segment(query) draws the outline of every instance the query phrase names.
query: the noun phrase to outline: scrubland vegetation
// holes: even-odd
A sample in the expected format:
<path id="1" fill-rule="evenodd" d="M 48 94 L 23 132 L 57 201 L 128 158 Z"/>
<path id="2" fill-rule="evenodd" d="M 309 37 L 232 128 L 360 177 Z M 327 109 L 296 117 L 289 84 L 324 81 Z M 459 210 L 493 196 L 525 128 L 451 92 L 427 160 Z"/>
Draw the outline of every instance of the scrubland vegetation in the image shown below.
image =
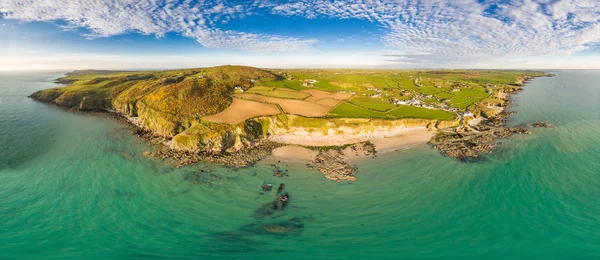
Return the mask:
<path id="1" fill-rule="evenodd" d="M 423 70 L 322 70 L 270 70 L 239 66 L 218 66 L 220 67 L 162 71 L 74 71 L 57 81 L 68 86 L 39 91 L 31 96 L 36 99 L 82 110 L 109 110 L 137 119 L 141 125 L 160 135 L 171 138 L 183 133 L 186 137 L 173 139 L 190 140 L 189 136 L 195 133 L 206 135 L 206 128 L 219 127 L 228 131 L 240 125 L 238 132 L 244 133 L 243 122 L 268 116 L 273 117 L 286 114 L 309 118 L 320 118 L 327 121 L 346 118 L 395 120 L 409 118 L 445 121 L 454 121 L 466 113 L 476 113 L 483 116 L 497 113 L 492 107 L 503 101 L 494 96 L 521 85 L 526 77 L 545 75 L 541 72 L 523 71 L 452 70 L 439 71 Z M 194 132 L 200 125 L 205 130 Z"/>

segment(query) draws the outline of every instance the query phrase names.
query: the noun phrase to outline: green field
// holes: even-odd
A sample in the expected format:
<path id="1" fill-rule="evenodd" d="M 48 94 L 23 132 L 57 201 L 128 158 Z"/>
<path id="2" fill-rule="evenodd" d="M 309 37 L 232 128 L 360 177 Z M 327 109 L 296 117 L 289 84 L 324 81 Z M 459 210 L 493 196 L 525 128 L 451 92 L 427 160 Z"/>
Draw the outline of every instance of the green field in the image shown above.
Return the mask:
<path id="1" fill-rule="evenodd" d="M 200 118 L 223 111 L 232 103 L 234 93 L 244 92 L 285 99 L 306 100 L 310 95 L 299 90 L 320 90 L 350 98 L 329 111 L 327 117 L 378 118 L 407 118 L 452 119 L 456 116 L 452 112 L 409 106 L 398 107 L 393 103 L 399 100 L 409 100 L 433 106 L 454 108 L 461 111 L 482 112 L 488 108 L 485 103 L 496 98 L 491 94 L 515 88 L 522 83 L 524 76 L 543 76 L 542 72 L 526 71 L 482 70 L 384 70 L 352 69 L 317 69 L 269 70 L 240 66 L 221 66 L 217 67 L 159 71 L 74 71 L 61 80 L 67 87 L 41 91 L 34 97 L 66 106 L 75 106 L 85 109 L 107 109 L 119 111 L 132 116 L 146 116 L 147 124 L 155 124 L 165 136 L 178 132 Z"/>
<path id="2" fill-rule="evenodd" d="M 350 104 L 346 102 L 342 102 L 329 113 L 327 117 L 333 117 L 356 118 L 383 118 L 387 119 L 392 118 L 385 114 L 361 108 L 357 106 Z"/>
<path id="3" fill-rule="evenodd" d="M 352 92 L 361 97 L 369 97 L 376 93 L 391 99 L 405 100 L 413 98 L 418 98 L 423 102 L 430 104 L 442 103 L 460 110 L 464 110 L 483 99 L 488 98 L 489 94 L 486 90 L 492 91 L 498 88 L 515 83 L 518 77 L 523 75 L 536 76 L 543 74 L 539 72 L 467 70 L 446 70 L 442 71 L 412 70 L 368 70 L 304 69 L 302 70 L 277 70 L 278 74 L 282 75 L 285 80 L 270 82 L 262 85 L 281 87 L 299 90 L 304 89 L 314 89 L 332 92 L 344 91 Z M 384 111 L 389 108 L 381 103 L 385 101 L 368 104 L 362 100 L 349 101 L 349 102 L 371 110 Z M 318 81 L 309 87 L 301 86 L 304 81 Z M 459 91 L 452 90 L 459 87 Z"/>
<path id="4" fill-rule="evenodd" d="M 296 91 L 289 90 L 285 88 L 281 88 L 267 87 L 257 86 L 259 87 L 254 87 L 249 89 L 247 92 L 248 93 L 258 94 L 271 97 L 290 99 L 304 99 L 310 96 L 309 94 L 304 93 Z"/>
<path id="5" fill-rule="evenodd" d="M 372 110 L 374 110 L 384 112 L 397 107 L 396 106 L 396 105 L 376 99 L 368 97 L 361 96 L 357 96 L 352 98 L 347 102 L 349 102 L 358 106 Z"/>
<path id="6" fill-rule="evenodd" d="M 456 118 L 455 114 L 451 112 L 440 110 L 409 106 L 403 106 L 385 113 L 370 110 L 362 108 L 346 102 L 342 102 L 329 113 L 328 117 L 366 118 L 396 119 L 405 118 L 417 118 L 441 120 L 452 120 Z"/>
<path id="7" fill-rule="evenodd" d="M 172 138 L 172 143 L 181 148 L 194 150 L 205 144 L 215 144 L 215 148 L 222 146 L 222 142 L 213 142 L 213 138 L 229 133 L 242 134 L 244 138 L 268 133 L 268 127 L 274 116 L 281 124 L 287 124 L 287 115 L 283 113 L 278 114 L 255 112 L 250 113 L 243 123 L 231 123 L 206 121 L 209 117 L 221 114 L 221 120 L 241 116 L 252 110 L 253 103 L 259 111 L 264 103 L 270 103 L 263 96 L 278 98 L 276 107 L 295 115 L 296 124 L 305 125 L 326 130 L 350 124 L 357 126 L 371 120 L 359 119 L 389 119 L 415 118 L 433 120 L 454 120 L 457 116 L 452 110 L 468 111 L 477 116 L 489 118 L 498 113 L 497 109 L 488 107 L 502 104 L 505 99 L 496 93 L 507 93 L 517 90 L 527 76 L 542 76 L 541 72 L 519 71 L 448 70 L 441 71 L 423 70 L 380 70 L 324 69 L 269 70 L 240 66 L 218 66 L 218 67 L 160 71 L 74 71 L 59 81 L 69 86 L 44 90 L 32 94 L 31 97 L 37 100 L 83 110 L 107 110 L 138 118 L 140 123 L 155 134 Z M 254 93 L 263 102 L 245 103 L 241 106 L 231 106 L 235 103 L 234 95 L 242 93 Z M 428 109 L 417 106 L 402 105 L 398 107 L 394 103 L 401 100 L 414 104 L 418 103 L 449 110 Z M 307 94 L 300 90 L 321 90 L 329 93 L 311 92 Z M 200 126 L 203 131 L 197 131 Z"/>
<path id="8" fill-rule="evenodd" d="M 281 88 L 287 88 L 295 90 L 299 90 L 308 89 L 307 87 L 302 86 L 302 83 L 298 81 L 294 80 L 261 80 L 259 85 L 263 86 L 267 86 Z"/>
<path id="9" fill-rule="evenodd" d="M 419 107 L 409 106 L 402 106 L 397 109 L 388 112 L 388 114 L 396 118 L 422 118 L 427 119 L 448 120 L 452 120 L 456 118 L 455 114 L 451 112 L 441 110 L 429 109 Z"/>

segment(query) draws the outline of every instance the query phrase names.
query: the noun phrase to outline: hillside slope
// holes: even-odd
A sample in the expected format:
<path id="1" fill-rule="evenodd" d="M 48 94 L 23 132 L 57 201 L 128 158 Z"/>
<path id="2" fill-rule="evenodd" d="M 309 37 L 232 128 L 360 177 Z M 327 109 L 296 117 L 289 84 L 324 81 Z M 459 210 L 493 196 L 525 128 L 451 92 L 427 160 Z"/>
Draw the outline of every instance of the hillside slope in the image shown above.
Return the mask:
<path id="1" fill-rule="evenodd" d="M 497 93 L 502 93 L 513 84 L 518 85 L 531 76 L 542 75 L 536 72 L 495 71 L 430 71 L 271 70 L 240 66 L 221 66 L 217 67 L 166 71 L 145 71 L 139 72 L 82 70 L 70 73 L 56 81 L 67 86 L 39 91 L 30 95 L 33 99 L 75 109 L 112 111 L 124 116 L 156 135 L 167 138 L 171 148 L 180 150 L 221 154 L 250 148 L 270 137 L 275 141 L 288 140 L 290 136 L 300 133 L 317 138 L 348 136 L 348 140 L 358 140 L 371 134 L 400 133 L 402 128 L 423 127 L 433 129 L 457 126 L 460 121 L 459 114 L 470 112 L 479 116 L 485 116 L 496 111 L 490 108 L 497 100 Z"/>

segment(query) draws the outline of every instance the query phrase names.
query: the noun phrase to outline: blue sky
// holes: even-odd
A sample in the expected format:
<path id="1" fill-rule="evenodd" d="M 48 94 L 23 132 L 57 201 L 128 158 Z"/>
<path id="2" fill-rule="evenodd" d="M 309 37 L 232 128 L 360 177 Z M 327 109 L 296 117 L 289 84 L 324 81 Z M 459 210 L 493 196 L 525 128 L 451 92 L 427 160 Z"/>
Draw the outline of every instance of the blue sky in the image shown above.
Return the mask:
<path id="1" fill-rule="evenodd" d="M 231 64 L 285 68 L 310 67 L 421 68 L 600 68 L 600 0 L 402 0 L 390 1 L 376 0 L 360 1 L 356 0 L 336 1 L 317 0 L 287 1 L 249 0 L 244 1 L 144 0 L 1 0 L 0 8 L 0 69 L 145 69 L 195 67 Z"/>

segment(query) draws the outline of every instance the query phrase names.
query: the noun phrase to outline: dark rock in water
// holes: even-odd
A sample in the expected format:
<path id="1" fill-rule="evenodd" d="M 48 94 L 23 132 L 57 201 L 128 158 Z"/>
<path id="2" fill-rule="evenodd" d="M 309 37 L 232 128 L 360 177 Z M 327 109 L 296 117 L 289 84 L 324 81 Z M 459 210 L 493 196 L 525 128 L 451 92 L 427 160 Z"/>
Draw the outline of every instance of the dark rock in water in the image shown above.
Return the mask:
<path id="1" fill-rule="evenodd" d="M 273 215 L 277 213 L 281 213 L 286 207 L 289 203 L 289 195 L 286 193 L 281 196 L 280 196 L 275 200 L 264 205 L 257 209 L 253 215 L 254 218 L 262 218 Z"/>
<path id="2" fill-rule="evenodd" d="M 272 189 L 272 184 L 266 183 L 267 184 L 263 184 L 261 188 L 263 192 L 270 192 Z"/>
<path id="3" fill-rule="evenodd" d="M 280 209 L 278 201 L 274 201 L 266 204 L 257 209 L 253 215 L 254 218 L 262 218 L 273 215 L 274 214 Z"/>
<path id="4" fill-rule="evenodd" d="M 553 128 L 556 126 L 554 126 L 548 122 L 546 121 L 542 122 L 537 122 L 532 125 L 535 127 L 549 128 Z"/>
<path id="5" fill-rule="evenodd" d="M 286 193 L 279 197 L 278 198 L 277 200 L 280 204 L 280 209 L 283 210 L 284 210 L 287 205 L 288 205 L 289 201 L 289 197 L 288 193 Z"/>
<path id="6" fill-rule="evenodd" d="M 283 211 L 290 202 L 290 197 L 288 193 L 284 193 L 276 198 L 275 200 L 264 205 L 257 209 L 253 215 L 253 217 L 258 218 L 262 218 L 273 215 L 279 212 L 283 212 Z M 278 189 L 278 194 L 282 192 L 285 186 L 282 182 Z"/>
<path id="7" fill-rule="evenodd" d="M 511 127 L 507 129 L 513 134 L 531 134 L 531 130 L 528 129 L 524 127 Z"/>
<path id="8" fill-rule="evenodd" d="M 500 113 L 500 116 L 505 117 L 507 117 L 515 115 L 517 113 L 514 111 L 504 111 Z"/>
<path id="9" fill-rule="evenodd" d="M 196 171 L 188 173 L 183 178 L 192 184 L 196 185 L 201 184 L 205 184 L 211 186 L 212 186 L 216 183 L 220 182 L 225 179 L 224 178 L 223 176 L 210 172 L 200 172 Z"/>
<path id="10" fill-rule="evenodd" d="M 314 170 L 314 166 L 309 163 L 306 164 L 307 169 L 313 171 Z"/>
<path id="11" fill-rule="evenodd" d="M 288 170 L 282 169 L 277 165 L 273 164 L 271 164 L 271 166 L 273 169 L 273 176 L 280 177 L 289 177 L 288 172 Z"/>

